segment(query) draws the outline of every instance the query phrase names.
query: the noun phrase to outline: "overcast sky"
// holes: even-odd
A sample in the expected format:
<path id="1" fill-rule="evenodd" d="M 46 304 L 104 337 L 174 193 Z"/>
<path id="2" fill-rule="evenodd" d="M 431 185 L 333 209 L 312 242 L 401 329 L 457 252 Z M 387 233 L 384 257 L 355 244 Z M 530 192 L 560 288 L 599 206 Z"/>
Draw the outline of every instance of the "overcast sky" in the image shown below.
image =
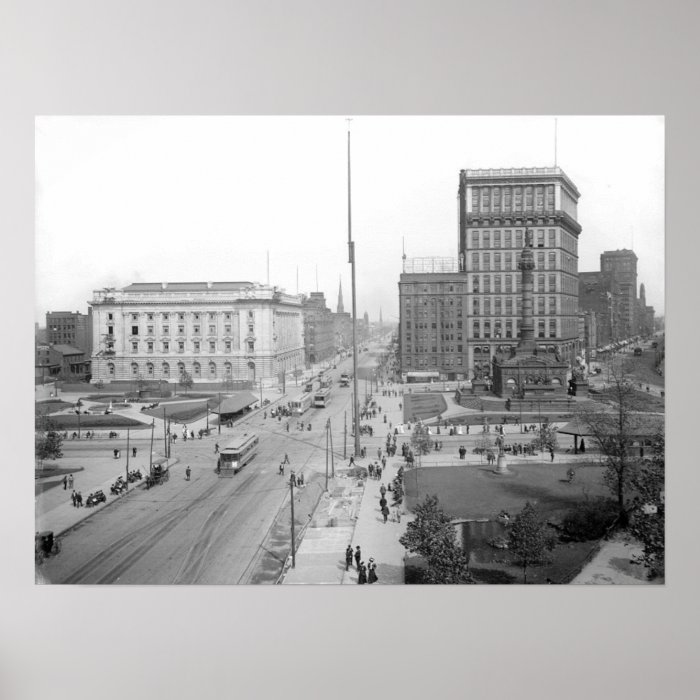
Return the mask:
<path id="1" fill-rule="evenodd" d="M 301 292 L 322 290 L 334 312 L 341 277 L 346 311 L 351 310 L 350 266 L 347 261 L 347 121 L 336 117 L 41 117 L 36 122 L 36 320 L 43 327 L 46 311 L 86 311 L 94 289 L 125 286 L 136 281 L 267 281 L 267 253 L 270 282 L 294 293 Z M 397 321 L 402 240 L 408 257 L 457 256 L 457 187 L 460 168 L 537 167 L 554 165 L 554 117 L 361 117 L 352 120 L 352 217 L 357 267 L 357 311 L 375 321 L 382 306 L 384 321 Z M 646 285 L 647 303 L 664 313 L 664 125 L 662 117 L 613 117 L 558 117 L 557 162 L 579 188 L 579 271 L 598 271 L 601 251 L 632 248 L 638 256 L 638 282 Z"/>

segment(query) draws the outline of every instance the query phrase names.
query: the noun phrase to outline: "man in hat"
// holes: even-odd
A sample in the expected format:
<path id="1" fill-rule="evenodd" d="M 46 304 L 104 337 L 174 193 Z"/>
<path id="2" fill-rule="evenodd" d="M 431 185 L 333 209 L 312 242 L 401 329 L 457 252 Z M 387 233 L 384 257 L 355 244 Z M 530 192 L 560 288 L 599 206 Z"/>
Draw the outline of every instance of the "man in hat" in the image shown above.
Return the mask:
<path id="1" fill-rule="evenodd" d="M 346 549 L 345 553 L 346 567 L 346 571 L 349 571 L 350 566 L 352 565 L 353 557 L 353 550 L 351 545 L 349 544 Z"/>
<path id="2" fill-rule="evenodd" d="M 356 562 L 356 566 L 358 571 L 360 570 L 361 556 L 361 549 L 359 545 L 358 545 L 355 550 L 354 557 Z"/>

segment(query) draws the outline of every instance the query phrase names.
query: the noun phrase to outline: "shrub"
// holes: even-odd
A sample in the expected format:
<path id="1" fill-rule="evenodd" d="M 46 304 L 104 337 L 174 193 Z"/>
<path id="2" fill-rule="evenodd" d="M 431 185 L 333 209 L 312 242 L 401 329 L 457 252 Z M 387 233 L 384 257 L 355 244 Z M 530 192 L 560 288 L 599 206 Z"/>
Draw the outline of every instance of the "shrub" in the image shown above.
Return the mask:
<path id="1" fill-rule="evenodd" d="M 598 539 L 603 536 L 608 528 L 612 525 L 619 513 L 617 505 L 613 500 L 600 498 L 580 504 L 570 511 L 565 517 L 562 524 L 563 538 L 575 541 L 584 541 Z"/>

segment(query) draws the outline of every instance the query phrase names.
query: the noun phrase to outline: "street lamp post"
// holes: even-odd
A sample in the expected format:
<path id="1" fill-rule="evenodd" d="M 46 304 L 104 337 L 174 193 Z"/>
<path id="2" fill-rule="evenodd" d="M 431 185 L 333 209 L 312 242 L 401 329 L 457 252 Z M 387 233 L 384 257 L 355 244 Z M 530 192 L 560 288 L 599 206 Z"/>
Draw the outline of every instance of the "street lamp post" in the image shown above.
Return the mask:
<path id="1" fill-rule="evenodd" d="M 292 568 L 295 568 L 295 534 L 294 511 L 294 475 L 293 471 L 290 475 L 289 485 L 290 485 L 291 514 L 291 548 L 292 564 Z"/>
<path id="2" fill-rule="evenodd" d="M 220 391 L 218 394 L 218 433 L 220 436 L 221 430 L 221 404 Z"/>

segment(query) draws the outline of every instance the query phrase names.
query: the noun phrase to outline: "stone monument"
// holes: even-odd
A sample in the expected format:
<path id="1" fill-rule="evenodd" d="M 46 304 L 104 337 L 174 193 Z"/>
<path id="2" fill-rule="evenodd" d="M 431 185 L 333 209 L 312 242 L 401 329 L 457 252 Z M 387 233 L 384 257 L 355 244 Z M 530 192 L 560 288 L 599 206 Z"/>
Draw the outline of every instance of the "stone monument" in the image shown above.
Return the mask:
<path id="1" fill-rule="evenodd" d="M 494 393 L 503 398 L 511 398 L 536 400 L 540 402 L 567 396 L 567 384 L 568 364 L 561 361 L 558 351 L 552 356 L 539 348 L 534 336 L 533 303 L 533 273 L 535 266 L 532 238 L 532 232 L 526 229 L 524 244 L 518 268 L 521 273 L 522 304 L 520 337 L 517 346 L 511 350 L 510 358 L 505 359 L 495 356 L 492 362 Z"/>

